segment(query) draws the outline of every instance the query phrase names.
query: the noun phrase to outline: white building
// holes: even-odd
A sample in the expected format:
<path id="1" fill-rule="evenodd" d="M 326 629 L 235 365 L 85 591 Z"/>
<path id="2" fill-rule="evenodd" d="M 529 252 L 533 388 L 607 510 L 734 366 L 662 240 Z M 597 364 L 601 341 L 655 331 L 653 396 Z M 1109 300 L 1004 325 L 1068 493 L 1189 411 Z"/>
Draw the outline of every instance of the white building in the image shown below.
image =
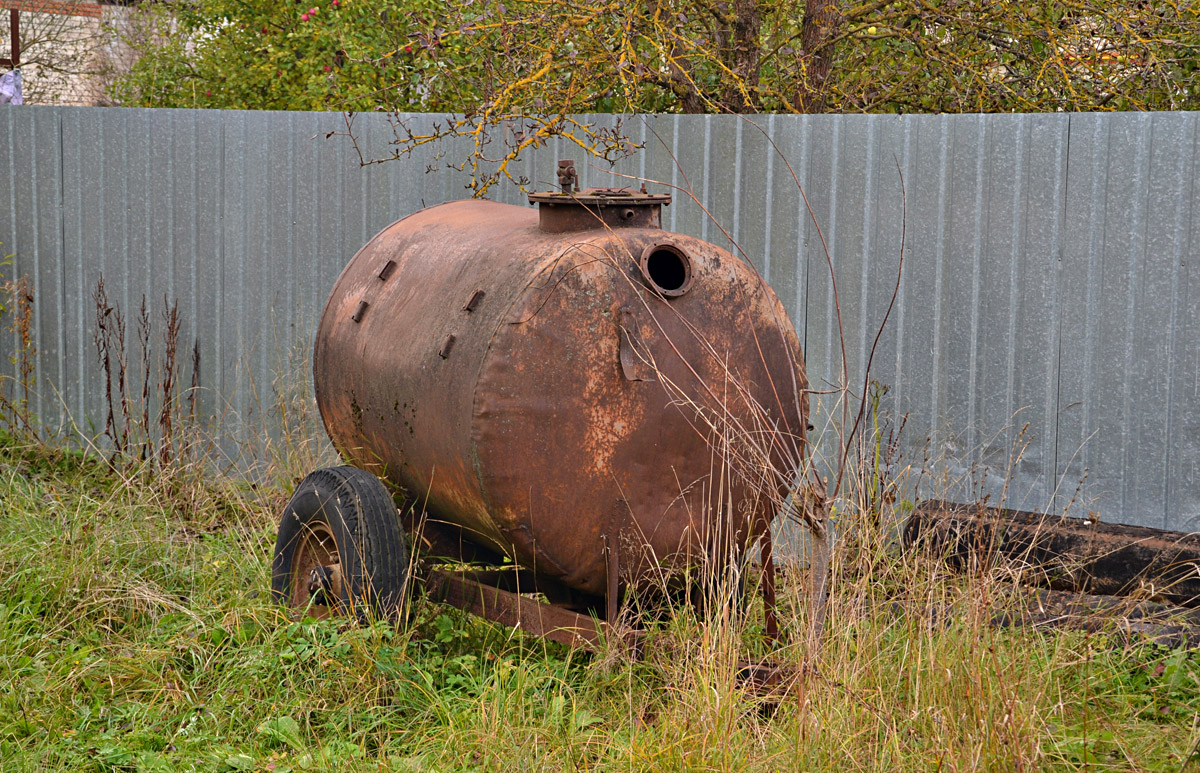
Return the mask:
<path id="1" fill-rule="evenodd" d="M 0 59 L 12 59 L 11 13 L 16 10 L 19 23 L 19 63 L 23 84 L 23 97 L 26 104 L 100 105 L 109 103 L 107 88 L 115 73 L 125 71 L 131 62 L 131 51 L 123 37 L 136 11 L 117 2 L 100 2 L 96 0 L 0 0 Z"/>

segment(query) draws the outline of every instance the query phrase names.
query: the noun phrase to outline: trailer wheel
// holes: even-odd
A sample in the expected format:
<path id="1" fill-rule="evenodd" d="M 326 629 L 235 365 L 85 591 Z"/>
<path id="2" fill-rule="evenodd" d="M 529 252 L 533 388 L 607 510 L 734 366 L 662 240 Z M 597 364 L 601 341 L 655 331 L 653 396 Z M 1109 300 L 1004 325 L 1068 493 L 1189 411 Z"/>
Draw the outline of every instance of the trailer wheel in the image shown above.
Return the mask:
<path id="1" fill-rule="evenodd" d="M 318 619 L 337 614 L 350 614 L 364 620 L 371 616 L 395 619 L 403 607 L 409 556 L 396 505 L 386 487 L 372 474 L 350 466 L 320 469 L 308 475 L 297 487 L 281 516 L 272 568 L 272 594 L 277 601 Z"/>

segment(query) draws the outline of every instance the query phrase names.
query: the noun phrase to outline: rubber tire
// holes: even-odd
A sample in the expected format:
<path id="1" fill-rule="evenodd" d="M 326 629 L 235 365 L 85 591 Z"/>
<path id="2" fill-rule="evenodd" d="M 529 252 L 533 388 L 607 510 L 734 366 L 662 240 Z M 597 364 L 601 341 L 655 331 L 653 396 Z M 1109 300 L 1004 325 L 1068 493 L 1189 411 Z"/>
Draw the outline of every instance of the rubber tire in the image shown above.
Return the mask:
<path id="1" fill-rule="evenodd" d="M 342 610 L 356 614 L 359 619 L 378 618 L 397 619 L 403 609 L 410 556 L 394 500 L 381 481 L 369 472 L 350 466 L 319 469 L 305 477 L 295 490 L 281 517 L 272 566 L 272 594 L 277 602 L 289 605 L 292 584 L 291 569 L 299 538 L 311 524 L 322 523 L 333 536 L 341 565 L 342 587 L 339 601 Z"/>

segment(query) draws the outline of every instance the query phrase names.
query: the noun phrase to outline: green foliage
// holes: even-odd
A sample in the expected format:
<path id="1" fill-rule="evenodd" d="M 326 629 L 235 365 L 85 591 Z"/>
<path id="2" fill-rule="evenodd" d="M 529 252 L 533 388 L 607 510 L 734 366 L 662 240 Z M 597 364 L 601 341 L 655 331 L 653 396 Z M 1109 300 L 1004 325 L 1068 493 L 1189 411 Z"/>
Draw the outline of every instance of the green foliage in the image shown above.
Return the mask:
<path id="1" fill-rule="evenodd" d="M 439 62 L 405 51 L 403 43 L 434 27 L 441 4 L 435 0 L 308 0 L 304 3 L 281 3 L 265 0 L 201 0 L 193 3 L 160 3 L 145 8 L 153 34 L 129 41 L 141 53 L 131 72 L 117 83 L 115 95 L 122 103 L 141 106 L 294 110 L 371 110 L 383 107 L 407 110 L 444 110 L 430 84 L 436 84 L 445 69 Z"/>
<path id="2" fill-rule="evenodd" d="M 582 0 L 467 0 L 448 4 L 432 0 L 315 0 L 285 4 L 254 0 L 203 0 L 151 5 L 155 33 L 139 41 L 143 56 L 118 89 L 124 103 L 151 106 L 414 111 L 479 114 L 620 112 L 1007 111 L 1194 109 L 1199 105 L 1200 13 L 1193 5 L 1156 0 L 1130 5 L 1083 0 L 1079 2 L 997 3 L 990 0 L 833 3 L 764 0 L 712 5 L 698 0 Z"/>
<path id="3" fill-rule="evenodd" d="M 1097 1 L 1016 3 L 968 0 L 964 2 L 895 2 L 846 23 L 842 29 L 854 41 L 838 46 L 829 102 L 839 110 L 874 112 L 1024 112 L 1196 109 L 1200 104 L 1200 79 L 1195 52 L 1200 42 L 1200 8 L 1173 2 L 1105 3 Z"/>

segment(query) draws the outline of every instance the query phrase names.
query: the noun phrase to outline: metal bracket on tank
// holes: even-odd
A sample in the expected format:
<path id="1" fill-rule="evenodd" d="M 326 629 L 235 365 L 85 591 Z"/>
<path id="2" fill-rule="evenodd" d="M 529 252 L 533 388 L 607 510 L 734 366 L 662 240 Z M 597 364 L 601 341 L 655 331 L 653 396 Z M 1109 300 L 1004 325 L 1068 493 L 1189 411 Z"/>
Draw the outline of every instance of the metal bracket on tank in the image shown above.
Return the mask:
<path id="1" fill-rule="evenodd" d="M 560 233 L 600 228 L 612 229 L 621 228 L 661 229 L 661 208 L 672 203 L 670 194 L 647 194 L 644 182 L 638 191 L 624 186 L 619 188 L 591 187 L 580 190 L 578 177 L 572 160 L 561 160 L 556 171 L 562 192 L 535 192 L 529 194 L 529 202 L 539 206 L 539 229 L 548 233 Z"/>
<path id="2" fill-rule="evenodd" d="M 629 381 L 657 381 L 656 372 L 647 348 L 641 339 L 638 325 L 630 308 L 622 307 L 619 313 L 619 333 L 620 337 L 619 352 L 619 361 L 624 378 Z"/>

